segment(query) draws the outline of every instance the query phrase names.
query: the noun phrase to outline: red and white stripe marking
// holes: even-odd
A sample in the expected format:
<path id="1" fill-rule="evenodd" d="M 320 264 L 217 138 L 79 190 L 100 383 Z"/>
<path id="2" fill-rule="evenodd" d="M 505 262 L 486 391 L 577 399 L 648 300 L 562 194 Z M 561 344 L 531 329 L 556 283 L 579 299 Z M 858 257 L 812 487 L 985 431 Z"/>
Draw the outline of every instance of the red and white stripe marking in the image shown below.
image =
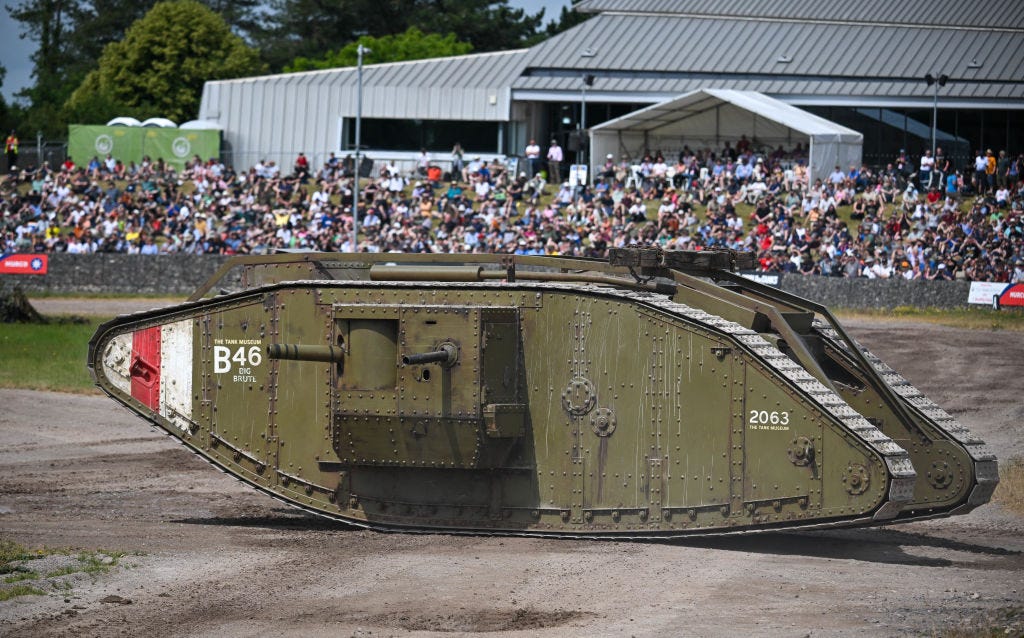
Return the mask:
<path id="1" fill-rule="evenodd" d="M 116 388 L 175 424 L 181 430 L 187 432 L 192 428 L 193 326 L 191 321 L 185 320 L 114 336 L 108 344 L 103 357 L 103 374 Z"/>

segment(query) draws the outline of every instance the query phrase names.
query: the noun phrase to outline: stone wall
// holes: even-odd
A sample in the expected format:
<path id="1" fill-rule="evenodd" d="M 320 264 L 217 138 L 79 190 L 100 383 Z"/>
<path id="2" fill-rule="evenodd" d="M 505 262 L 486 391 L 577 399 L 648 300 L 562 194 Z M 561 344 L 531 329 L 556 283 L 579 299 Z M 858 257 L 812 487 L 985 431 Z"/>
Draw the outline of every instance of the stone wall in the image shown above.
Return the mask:
<path id="1" fill-rule="evenodd" d="M 890 309 L 903 306 L 911 307 L 966 308 L 970 283 L 965 281 L 925 281 L 852 279 L 795 275 L 785 275 L 781 277 L 780 289 L 815 301 L 830 308 L 871 309 L 878 308 Z"/>
<path id="2" fill-rule="evenodd" d="M 44 276 L 21 276 L 3 275 L 0 284 L 18 284 L 30 295 L 34 292 L 74 293 L 102 293 L 187 296 L 216 271 L 228 258 L 217 256 L 171 255 L 148 256 L 115 254 L 78 255 L 55 254 L 50 257 L 48 274 Z M 781 289 L 832 307 L 859 308 L 890 308 L 908 306 L 947 308 L 965 307 L 970 284 L 966 282 L 847 279 L 783 275 L 780 284 Z"/>
<path id="3" fill-rule="evenodd" d="M 0 285 L 20 285 L 27 294 L 42 292 L 65 293 L 106 293 L 166 296 L 187 296 L 209 278 L 228 258 L 219 256 L 171 255 L 144 256 L 140 255 L 110 254 L 78 255 L 52 254 L 49 259 L 47 275 L 0 275 Z"/>

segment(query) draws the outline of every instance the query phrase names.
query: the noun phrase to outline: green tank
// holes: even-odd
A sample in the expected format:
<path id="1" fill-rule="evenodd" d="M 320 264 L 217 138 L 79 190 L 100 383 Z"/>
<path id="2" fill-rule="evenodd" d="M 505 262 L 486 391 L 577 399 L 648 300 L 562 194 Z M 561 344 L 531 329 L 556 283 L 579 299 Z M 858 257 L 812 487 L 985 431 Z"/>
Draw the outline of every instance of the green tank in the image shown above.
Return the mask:
<path id="1" fill-rule="evenodd" d="M 88 364 L 100 389 L 220 469 L 271 496 L 318 515 L 377 530 L 609 538 L 643 538 L 869 525 L 963 513 L 988 501 L 998 480 L 996 459 L 977 438 L 849 336 L 825 307 L 738 276 L 754 262 L 747 252 L 614 248 L 608 260 L 540 256 L 295 253 L 232 259 L 183 305 L 115 318 L 99 328 L 90 343 Z"/>

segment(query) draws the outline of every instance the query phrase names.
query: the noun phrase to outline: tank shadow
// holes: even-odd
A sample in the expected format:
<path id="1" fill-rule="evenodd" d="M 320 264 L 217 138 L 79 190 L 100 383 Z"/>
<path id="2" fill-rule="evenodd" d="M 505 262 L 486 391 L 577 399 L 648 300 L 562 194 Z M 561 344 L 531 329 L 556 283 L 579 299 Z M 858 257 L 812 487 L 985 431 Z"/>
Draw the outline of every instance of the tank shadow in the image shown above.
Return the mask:
<path id="1" fill-rule="evenodd" d="M 276 530 L 333 531 L 362 531 L 362 528 L 339 521 L 333 521 L 324 518 L 292 511 L 280 510 L 267 515 L 248 515 L 228 516 L 194 517 L 172 520 L 176 523 L 194 525 L 257 528 Z"/>
<path id="2" fill-rule="evenodd" d="M 963 542 L 924 534 L 876 528 L 798 532 L 775 532 L 739 537 L 700 538 L 659 541 L 670 545 L 780 555 L 795 555 L 902 565 L 940 567 L 958 566 L 985 567 L 974 560 L 990 557 L 1014 557 L 1010 562 L 1024 564 L 1021 552 L 1002 548 Z M 941 558 L 914 553 L 911 548 L 924 550 L 933 549 L 952 551 L 973 555 L 964 559 Z M 990 566 L 994 569 L 1007 569 L 1006 561 L 997 561 Z"/>

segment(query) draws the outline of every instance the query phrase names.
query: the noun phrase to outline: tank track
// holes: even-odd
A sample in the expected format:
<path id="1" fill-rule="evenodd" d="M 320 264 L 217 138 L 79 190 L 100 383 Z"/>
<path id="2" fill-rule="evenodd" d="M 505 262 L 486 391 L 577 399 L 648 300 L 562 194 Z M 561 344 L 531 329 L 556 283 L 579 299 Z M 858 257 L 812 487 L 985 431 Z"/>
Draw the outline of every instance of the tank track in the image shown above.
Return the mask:
<path id="1" fill-rule="evenodd" d="M 863 355 L 881 379 L 906 407 L 963 446 L 974 463 L 973 469 L 977 482 L 966 503 L 948 512 L 937 514 L 901 517 L 901 521 L 922 520 L 966 512 L 989 501 L 999 481 L 996 456 L 981 439 L 921 392 L 902 376 L 851 337 L 854 345 Z M 833 348 L 852 354 L 848 344 L 832 326 L 820 320 L 815 320 L 811 326 Z"/>
<path id="2" fill-rule="evenodd" d="M 229 472 L 190 444 L 151 422 L 152 427 L 170 437 L 222 472 L 280 502 L 310 514 L 356 527 L 379 532 L 534 537 L 586 540 L 646 540 L 745 535 L 769 532 L 823 530 L 882 524 L 890 521 L 913 496 L 916 473 L 906 451 L 852 408 L 837 394 L 822 384 L 756 332 L 716 315 L 675 302 L 662 295 L 593 285 L 569 285 L 560 283 L 516 282 L 515 289 L 542 292 L 585 292 L 599 297 L 614 298 L 659 310 L 729 339 L 753 357 L 788 381 L 823 411 L 841 422 L 866 445 L 884 459 L 891 476 L 888 500 L 871 516 L 827 522 L 765 526 L 753 528 L 639 533 L 632 532 L 596 534 L 490 529 L 461 529 L 390 525 L 362 521 L 303 506 Z M 198 308 L 283 288 L 300 287 L 400 288 L 429 289 L 434 288 L 507 289 L 510 285 L 498 282 L 381 282 L 349 280 L 297 280 L 278 283 L 175 306 L 171 315 L 188 314 Z M 106 324 L 111 326 L 147 320 L 168 313 L 164 308 L 122 316 Z M 90 342 L 90 362 L 95 344 Z"/>

